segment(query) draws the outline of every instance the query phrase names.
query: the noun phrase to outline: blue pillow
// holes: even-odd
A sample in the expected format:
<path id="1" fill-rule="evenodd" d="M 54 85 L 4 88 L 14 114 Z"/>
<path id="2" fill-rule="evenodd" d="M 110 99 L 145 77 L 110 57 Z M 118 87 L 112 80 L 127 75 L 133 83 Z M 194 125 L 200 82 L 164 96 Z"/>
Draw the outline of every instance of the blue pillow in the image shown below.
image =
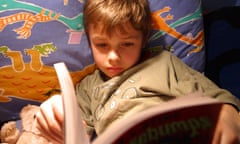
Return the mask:
<path id="1" fill-rule="evenodd" d="M 156 19 L 156 23 L 154 23 L 153 28 L 152 34 L 149 40 L 148 48 L 152 49 L 153 52 L 155 52 L 159 49 L 163 48 L 173 53 L 181 59 L 187 64 L 191 67 L 203 73 L 205 62 L 205 54 L 204 41 L 203 24 L 201 6 L 201 0 L 170 0 L 172 1 L 166 0 L 150 0 L 151 8 L 153 12 L 154 19 Z"/>
<path id="2" fill-rule="evenodd" d="M 59 91 L 59 87 L 53 64 L 59 62 L 65 62 L 73 75 L 77 75 L 77 72 L 89 64 L 93 63 L 91 52 L 87 43 L 86 36 L 83 31 L 82 18 L 82 10 L 83 2 L 76 0 L 53 0 L 49 1 L 43 0 L 38 1 L 34 0 L 26 0 L 22 1 L 16 0 L 1 0 L 0 3 L 0 117 L 0 122 L 19 118 L 19 112 L 24 105 L 31 104 L 38 104 L 47 99 L 53 94 Z"/>
<path id="3" fill-rule="evenodd" d="M 0 0 L 0 117 L 0 123 L 10 120 L 19 118 L 19 113 L 22 107 L 28 104 L 39 104 L 47 99 L 53 94 L 59 91 L 59 84 L 53 66 L 54 63 L 61 62 L 65 62 L 73 77 L 76 83 L 78 79 L 78 73 L 86 66 L 93 63 L 91 52 L 83 29 L 82 16 L 83 0 L 42 0 L 38 1 L 34 0 Z M 200 0 L 149 0 L 152 11 L 156 18 L 156 22 L 151 33 L 151 36 L 147 45 L 147 52 L 151 55 L 158 53 L 160 49 L 164 48 L 174 53 L 188 65 L 201 72 L 203 71 L 204 65 L 203 28 L 202 22 L 201 7 Z"/>

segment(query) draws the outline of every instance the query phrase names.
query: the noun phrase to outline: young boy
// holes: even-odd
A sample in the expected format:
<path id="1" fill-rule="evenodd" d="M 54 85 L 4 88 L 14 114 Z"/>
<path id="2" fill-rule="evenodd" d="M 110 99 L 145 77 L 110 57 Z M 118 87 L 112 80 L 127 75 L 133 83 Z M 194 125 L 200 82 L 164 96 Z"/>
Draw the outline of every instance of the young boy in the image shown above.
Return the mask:
<path id="1" fill-rule="evenodd" d="M 99 135 L 114 122 L 122 118 L 144 110 L 150 107 L 155 106 L 173 99 L 199 91 L 205 96 L 213 97 L 225 103 L 219 119 L 219 122 L 213 139 L 213 143 L 235 143 L 240 142 L 240 117 L 237 110 L 240 110 L 240 105 L 238 100 L 227 91 L 219 88 L 205 77 L 187 66 L 180 60 L 168 52 L 162 51 L 159 55 L 144 61 L 142 58 L 142 50 L 146 43 L 150 29 L 151 21 L 150 10 L 147 0 L 87 0 L 84 9 L 84 24 L 86 33 L 91 47 L 95 62 L 98 68 L 94 73 L 86 77 L 77 85 L 76 89 L 77 97 L 82 116 L 86 124 L 86 128 L 89 135 L 95 132 Z M 54 142 L 61 143 L 63 138 L 62 133 L 63 109 L 62 111 L 61 98 L 58 96 L 54 96 L 41 105 L 41 111 L 36 115 L 37 125 L 42 134 Z"/>

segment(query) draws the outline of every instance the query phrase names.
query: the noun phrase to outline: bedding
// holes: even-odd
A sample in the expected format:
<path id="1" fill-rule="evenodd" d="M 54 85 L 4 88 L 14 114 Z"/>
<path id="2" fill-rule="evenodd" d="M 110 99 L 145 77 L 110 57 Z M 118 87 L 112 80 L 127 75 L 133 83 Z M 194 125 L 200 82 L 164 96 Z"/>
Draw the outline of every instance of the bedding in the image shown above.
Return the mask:
<path id="1" fill-rule="evenodd" d="M 0 0 L 0 125 L 6 121 L 19 119 L 19 113 L 22 107 L 28 104 L 33 104 L 38 105 L 47 99 L 52 95 L 60 91 L 58 81 L 53 67 L 53 63 L 64 62 L 67 66 L 75 83 L 81 79 L 81 70 L 87 66 L 93 63 L 91 52 L 84 31 L 82 20 L 82 11 L 84 0 Z M 153 28 L 145 51 L 150 56 L 154 55 L 162 49 L 166 49 L 176 55 L 187 64 L 198 71 L 203 72 L 205 61 L 205 56 L 203 26 L 201 4 L 201 0 L 149 0 L 154 19 Z"/>

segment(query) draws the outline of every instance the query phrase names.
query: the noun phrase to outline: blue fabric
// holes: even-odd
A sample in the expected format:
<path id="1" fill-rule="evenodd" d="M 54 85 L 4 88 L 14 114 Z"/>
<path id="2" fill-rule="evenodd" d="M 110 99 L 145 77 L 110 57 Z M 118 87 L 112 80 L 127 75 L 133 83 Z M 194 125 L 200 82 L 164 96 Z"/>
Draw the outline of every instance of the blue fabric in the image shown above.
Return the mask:
<path id="1" fill-rule="evenodd" d="M 61 62 L 65 62 L 72 75 L 77 77 L 77 73 L 85 67 L 93 62 L 91 52 L 84 31 L 82 20 L 82 15 L 83 1 L 79 0 L 11 0 L 0 0 L 0 92 L 0 123 L 13 119 L 19 119 L 18 115 L 22 107 L 28 104 L 34 104 L 38 105 L 43 101 L 47 99 L 54 93 L 59 91 L 59 84 L 53 66 L 54 63 Z M 153 55 L 159 52 L 160 49 L 166 49 L 172 52 L 184 61 L 188 65 L 202 72 L 204 68 L 205 52 L 203 41 L 203 27 L 201 11 L 201 5 L 200 0 L 149 0 L 152 12 L 155 13 L 160 10 L 162 11 L 157 18 L 160 23 L 160 28 L 153 28 L 146 50 L 149 55 Z M 199 41 L 196 45 L 195 41 Z"/>
<path id="2" fill-rule="evenodd" d="M 93 62 L 90 50 L 83 30 L 82 19 L 82 9 L 83 3 L 77 0 L 43 0 L 39 1 L 31 0 L 1 0 L 0 3 L 0 59 L 0 123 L 12 119 L 14 120 L 19 118 L 19 113 L 22 107 L 28 104 L 39 104 L 51 96 L 55 92 L 59 91 L 59 87 L 53 64 L 59 62 L 65 62 L 72 73 L 80 70 Z"/>
<path id="3" fill-rule="evenodd" d="M 198 71 L 203 72 L 204 67 L 205 63 L 205 49 L 203 39 L 203 25 L 202 16 L 201 5 L 200 1 L 196 0 L 184 0 L 186 1 L 178 0 L 171 0 L 173 1 L 165 0 L 150 0 L 151 9 L 155 14 L 160 8 L 162 12 L 159 15 L 160 29 L 153 28 L 152 34 L 149 40 L 148 47 L 154 51 L 158 51 L 156 49 L 161 48 L 165 49 L 173 53 L 181 59 L 187 64 Z"/>

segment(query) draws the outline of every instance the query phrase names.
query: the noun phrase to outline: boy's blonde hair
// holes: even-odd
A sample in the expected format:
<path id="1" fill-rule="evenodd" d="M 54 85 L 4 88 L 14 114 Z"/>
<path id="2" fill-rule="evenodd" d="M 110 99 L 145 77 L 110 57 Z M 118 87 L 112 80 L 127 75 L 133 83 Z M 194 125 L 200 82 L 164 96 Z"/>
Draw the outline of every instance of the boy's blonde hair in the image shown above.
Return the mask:
<path id="1" fill-rule="evenodd" d="M 85 31 L 88 35 L 89 28 L 89 24 L 94 24 L 97 26 L 99 23 L 104 25 L 104 30 L 109 31 L 116 26 L 122 25 L 128 22 L 137 30 L 138 30 L 142 31 L 144 39 L 145 40 L 146 40 L 150 30 L 151 26 L 151 14 L 148 2 L 148 0 L 87 0 L 85 4 L 83 14 L 84 14 L 83 18 Z"/>

